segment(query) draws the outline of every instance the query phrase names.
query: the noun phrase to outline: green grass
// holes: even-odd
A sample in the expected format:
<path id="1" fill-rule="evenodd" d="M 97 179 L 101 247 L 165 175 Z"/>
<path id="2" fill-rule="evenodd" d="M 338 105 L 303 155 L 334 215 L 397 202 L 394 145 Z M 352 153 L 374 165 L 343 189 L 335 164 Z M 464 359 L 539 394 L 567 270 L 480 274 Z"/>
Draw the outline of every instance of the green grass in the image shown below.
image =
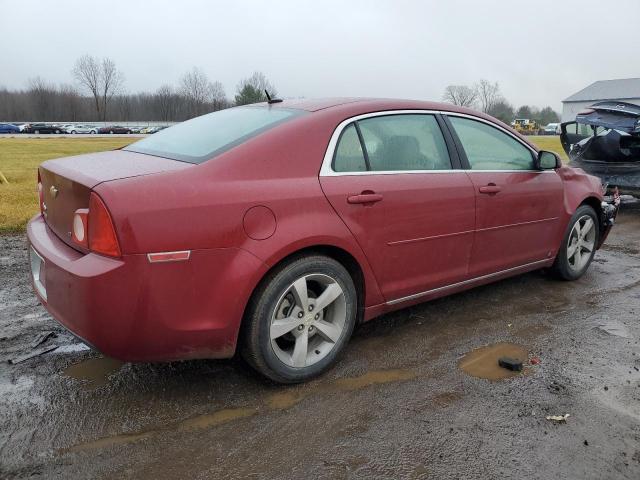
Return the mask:
<path id="1" fill-rule="evenodd" d="M 560 141 L 559 136 L 531 136 L 526 137 L 539 148 L 543 150 L 553 151 L 558 154 L 565 164 L 569 160 L 564 150 L 561 145 Z"/>
<path id="2" fill-rule="evenodd" d="M 128 144 L 135 140 L 126 138 L 53 138 L 49 139 L 33 138 L 1 138 L 0 143 L 0 171 L 6 178 L 9 183 L 5 183 L 0 179 L 0 233 L 18 232 L 24 231 L 27 221 L 39 211 L 36 189 L 37 181 L 37 168 L 39 164 L 48 159 L 100 151 L 112 150 Z"/>
<path id="3" fill-rule="evenodd" d="M 9 184 L 3 183 L 0 176 L 0 233 L 19 232 L 24 231 L 27 221 L 38 212 L 38 203 L 36 189 L 37 168 L 39 164 L 48 159 L 63 157 L 85 153 L 110 150 L 118 148 L 128 144 L 135 140 L 126 138 L 53 138 L 49 139 L 35 138 L 2 138 L 0 142 L 0 172 L 8 179 Z M 557 152 L 564 161 L 568 160 L 560 144 L 559 137 L 553 136 L 533 136 L 528 138 L 541 149 Z"/>

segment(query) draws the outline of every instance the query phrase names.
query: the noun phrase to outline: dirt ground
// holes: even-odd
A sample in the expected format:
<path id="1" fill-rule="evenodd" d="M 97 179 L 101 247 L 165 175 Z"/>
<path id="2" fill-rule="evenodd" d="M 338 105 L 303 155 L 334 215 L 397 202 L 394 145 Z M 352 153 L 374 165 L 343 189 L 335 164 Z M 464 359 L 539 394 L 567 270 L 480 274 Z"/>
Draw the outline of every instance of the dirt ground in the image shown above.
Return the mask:
<path id="1" fill-rule="evenodd" d="M 586 275 L 574 283 L 559 282 L 537 271 L 382 317 L 359 327 L 338 365 L 322 377 L 306 385 L 283 387 L 266 383 L 240 361 L 194 361 L 166 364 L 122 364 L 85 350 L 40 307 L 29 287 L 25 243 L 22 236 L 0 236 L 0 478 L 222 479 L 227 478 L 468 478 L 639 479 L 640 471 L 640 208 L 621 212 L 618 223 Z M 32 349 L 31 344 L 41 332 L 51 330 L 57 334 L 42 345 L 61 345 L 59 349 L 13 366 L 6 361 Z M 495 368 L 497 355 L 526 356 L 527 366 L 521 375 Z M 564 423 L 547 420 L 547 416 L 570 414 Z"/>

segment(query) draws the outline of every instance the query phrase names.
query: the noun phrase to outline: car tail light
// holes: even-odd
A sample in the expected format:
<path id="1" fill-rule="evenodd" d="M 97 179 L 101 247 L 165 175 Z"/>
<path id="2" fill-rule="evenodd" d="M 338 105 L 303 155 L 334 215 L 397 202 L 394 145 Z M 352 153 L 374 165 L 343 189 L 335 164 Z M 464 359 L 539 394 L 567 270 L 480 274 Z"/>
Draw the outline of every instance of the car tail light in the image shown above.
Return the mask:
<path id="1" fill-rule="evenodd" d="M 115 257 L 121 256 L 121 252 L 112 219 L 104 203 L 97 194 L 92 192 L 90 196 L 88 215 L 86 216 L 87 228 L 88 246 L 91 251 L 105 255 Z"/>
<path id="2" fill-rule="evenodd" d="M 73 217 L 71 236 L 73 242 L 79 246 L 90 251 L 108 256 L 117 257 L 121 256 L 121 252 L 111 217 L 104 203 L 97 194 L 92 192 L 89 201 L 89 209 L 85 208 L 76 210 Z"/>
<path id="3" fill-rule="evenodd" d="M 40 171 L 38 169 L 37 176 L 37 190 L 38 194 L 40 211 L 43 216 L 44 213 L 44 204 L 43 189 L 41 179 Z"/>

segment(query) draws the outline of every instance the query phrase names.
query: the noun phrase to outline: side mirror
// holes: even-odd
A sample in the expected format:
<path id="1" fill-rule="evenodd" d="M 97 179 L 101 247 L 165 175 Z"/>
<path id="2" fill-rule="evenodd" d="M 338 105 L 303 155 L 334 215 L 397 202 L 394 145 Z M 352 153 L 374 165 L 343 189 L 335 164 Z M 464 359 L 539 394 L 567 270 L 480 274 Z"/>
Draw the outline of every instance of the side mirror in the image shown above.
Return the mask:
<path id="1" fill-rule="evenodd" d="M 562 161 L 556 153 L 548 151 L 540 150 L 535 162 L 535 167 L 539 170 L 547 170 L 559 168 L 562 166 Z"/>

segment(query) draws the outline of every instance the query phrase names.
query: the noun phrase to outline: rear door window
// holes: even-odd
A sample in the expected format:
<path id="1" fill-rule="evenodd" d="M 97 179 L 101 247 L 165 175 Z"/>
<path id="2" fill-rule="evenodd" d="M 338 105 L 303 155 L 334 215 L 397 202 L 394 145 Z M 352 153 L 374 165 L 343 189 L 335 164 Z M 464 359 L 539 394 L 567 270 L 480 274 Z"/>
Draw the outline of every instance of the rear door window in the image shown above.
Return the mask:
<path id="1" fill-rule="evenodd" d="M 333 170 L 337 172 L 358 172 L 367 170 L 364 154 L 355 125 L 352 123 L 344 129 L 341 135 L 334 155 L 333 166 Z"/>

